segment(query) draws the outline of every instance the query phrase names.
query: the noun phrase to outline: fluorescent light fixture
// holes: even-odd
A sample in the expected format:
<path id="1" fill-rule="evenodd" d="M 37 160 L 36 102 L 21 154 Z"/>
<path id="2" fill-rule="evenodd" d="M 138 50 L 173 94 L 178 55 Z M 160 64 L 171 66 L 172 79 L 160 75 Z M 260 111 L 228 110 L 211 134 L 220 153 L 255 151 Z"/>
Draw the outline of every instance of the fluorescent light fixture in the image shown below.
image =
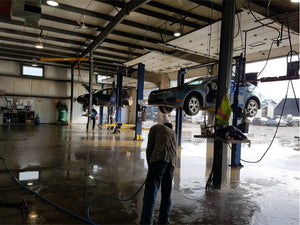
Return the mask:
<path id="1" fill-rule="evenodd" d="M 300 0 L 291 0 L 292 3 L 299 3 L 300 1 Z"/>
<path id="2" fill-rule="evenodd" d="M 257 43 L 251 44 L 248 46 L 255 47 L 260 46 L 265 44 L 267 44 L 263 42 L 259 42 Z"/>
<path id="3" fill-rule="evenodd" d="M 289 36 L 285 36 L 281 38 L 277 38 L 271 39 L 274 41 L 280 40 L 284 40 L 289 38 Z M 299 1 L 300 1 L 300 0 L 299 0 Z"/>
<path id="4" fill-rule="evenodd" d="M 239 51 L 245 49 L 243 47 L 240 47 L 233 49 L 233 51 Z"/>
<path id="5" fill-rule="evenodd" d="M 174 35 L 176 37 L 182 36 L 181 35 L 181 34 L 180 30 L 175 30 Z"/>
<path id="6" fill-rule="evenodd" d="M 35 47 L 39 49 L 42 49 L 43 47 L 43 43 L 40 41 L 36 43 Z"/>
<path id="7" fill-rule="evenodd" d="M 20 172 L 19 175 L 19 180 L 22 181 L 34 180 L 38 180 L 39 178 L 39 171 L 27 171 L 25 172 Z"/>
<path id="8" fill-rule="evenodd" d="M 59 5 L 60 4 L 56 1 L 52 0 L 48 0 L 47 3 L 48 5 L 53 6 L 55 7 Z"/>

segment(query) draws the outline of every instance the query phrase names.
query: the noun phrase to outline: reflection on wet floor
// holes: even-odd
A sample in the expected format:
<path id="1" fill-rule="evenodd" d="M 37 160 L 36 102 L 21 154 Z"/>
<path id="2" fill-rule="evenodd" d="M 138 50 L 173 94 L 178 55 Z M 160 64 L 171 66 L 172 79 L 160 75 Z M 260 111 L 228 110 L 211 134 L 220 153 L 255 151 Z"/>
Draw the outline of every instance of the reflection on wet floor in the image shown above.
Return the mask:
<path id="1" fill-rule="evenodd" d="M 122 132 L 118 134 L 112 134 L 103 129 L 87 132 L 84 124 L 69 126 L 42 125 L 38 127 L 30 126 L 0 126 L 0 134 L 1 157 L 5 158 L 7 165 L 18 178 L 22 178 L 22 183 L 32 190 L 70 211 L 82 217 L 87 218 L 87 208 L 92 199 L 100 195 L 108 195 L 125 199 L 133 195 L 144 181 L 147 171 L 147 164 L 145 158 L 145 151 L 147 140 L 147 131 L 143 132 L 144 141 L 134 141 L 134 132 Z M 273 225 L 292 224 L 299 225 L 299 208 L 300 164 L 299 139 L 293 137 L 299 135 L 299 129 L 295 127 L 283 127 L 279 129 L 276 139 L 264 158 L 260 163 L 242 163 L 245 167 L 239 168 L 228 168 L 225 174 L 226 178 L 221 190 L 205 190 L 206 181 L 212 167 L 212 156 L 211 143 L 205 139 L 195 139 L 192 135 L 200 133 L 199 125 L 184 125 L 183 130 L 182 148 L 178 150 L 177 165 L 174 174 L 174 181 L 171 220 L 170 224 L 268 224 Z M 18 186 L 1 163 L 0 168 L 0 224 L 86 224 L 86 223 L 59 210 Z M 141 211 L 143 190 L 131 201 L 123 202 L 107 199 L 99 199 L 94 202 L 90 211 L 91 218 L 99 224 L 138 224 Z M 256 161 L 261 157 L 271 142 L 275 129 L 270 127 L 250 126 L 250 133 L 246 135 L 251 141 L 251 147 L 243 144 L 241 158 L 250 161 Z M 21 209 L 15 206 L 24 200 L 28 206 L 28 210 Z M 155 215 L 157 219 L 160 195 L 159 193 Z M 30 172 L 31 177 L 27 177 L 25 172 Z"/>

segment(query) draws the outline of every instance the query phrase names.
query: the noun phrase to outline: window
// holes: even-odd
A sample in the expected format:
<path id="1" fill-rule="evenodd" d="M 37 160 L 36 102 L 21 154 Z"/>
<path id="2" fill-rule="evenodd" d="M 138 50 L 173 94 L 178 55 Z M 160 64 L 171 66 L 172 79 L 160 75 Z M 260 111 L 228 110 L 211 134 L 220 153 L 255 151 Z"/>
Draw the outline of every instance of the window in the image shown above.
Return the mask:
<path id="1" fill-rule="evenodd" d="M 109 77 L 111 76 L 107 76 L 99 75 L 98 73 L 97 77 L 97 81 L 95 82 L 100 83 L 106 83 L 105 79 L 111 78 Z"/>
<path id="2" fill-rule="evenodd" d="M 22 75 L 29 76 L 43 77 L 44 73 L 44 68 L 42 67 L 37 67 L 26 65 L 22 65 Z"/>

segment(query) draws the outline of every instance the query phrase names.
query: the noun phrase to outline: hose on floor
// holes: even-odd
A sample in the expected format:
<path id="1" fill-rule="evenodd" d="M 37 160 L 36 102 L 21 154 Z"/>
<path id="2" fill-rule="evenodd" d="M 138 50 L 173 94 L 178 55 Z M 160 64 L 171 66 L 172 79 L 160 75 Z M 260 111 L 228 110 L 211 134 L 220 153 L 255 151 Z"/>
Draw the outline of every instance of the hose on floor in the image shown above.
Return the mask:
<path id="1" fill-rule="evenodd" d="M 6 161 L 3 157 L 0 157 L 1 160 L 3 161 L 5 169 L 6 169 L 14 180 L 24 189 L 29 192 L 38 197 L 49 204 L 62 211 L 68 214 L 81 220 L 90 224 L 97 225 L 97 223 L 92 220 L 89 214 L 90 213 L 90 209 L 93 203 L 98 199 L 103 198 L 107 198 L 112 199 L 118 201 L 128 201 L 134 198 L 140 191 L 145 184 L 146 180 L 132 196 L 126 199 L 121 199 L 106 195 L 102 195 L 95 198 L 91 201 L 88 207 L 87 212 L 88 219 L 87 219 L 69 211 L 63 208 L 49 200 L 41 195 L 30 189 L 21 183 L 19 180 L 7 166 Z"/>
<path id="2" fill-rule="evenodd" d="M 88 219 L 93 222 L 93 224 L 97 225 L 96 224 L 92 219 L 91 220 L 90 213 L 90 209 L 93 203 L 98 199 L 103 198 L 107 198 L 118 201 L 122 201 L 122 202 L 131 200 L 132 199 L 137 195 L 145 184 L 146 183 L 146 179 L 144 182 L 134 194 L 130 197 L 126 199 L 121 199 L 106 195 L 102 195 L 95 198 L 91 201 L 88 207 L 87 212 Z"/>

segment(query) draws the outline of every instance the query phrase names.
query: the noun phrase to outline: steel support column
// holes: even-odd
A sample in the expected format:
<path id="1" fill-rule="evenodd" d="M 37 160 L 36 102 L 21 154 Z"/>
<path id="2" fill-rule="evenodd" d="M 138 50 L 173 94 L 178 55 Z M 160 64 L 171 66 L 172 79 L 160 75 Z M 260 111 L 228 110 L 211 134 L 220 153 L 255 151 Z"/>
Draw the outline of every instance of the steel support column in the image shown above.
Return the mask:
<path id="1" fill-rule="evenodd" d="M 142 140 L 142 115 L 143 97 L 144 85 L 145 69 L 145 65 L 141 63 L 139 63 L 138 66 L 138 82 L 137 89 L 136 108 L 136 120 L 135 125 L 136 123 L 135 136 L 135 140 Z"/>
<path id="2" fill-rule="evenodd" d="M 218 108 L 221 104 L 223 97 L 228 91 L 231 79 L 232 69 L 232 56 L 234 28 L 235 5 L 235 1 L 229 0 L 223 0 L 222 18 L 221 27 L 221 32 L 220 55 L 219 59 L 218 80 L 217 86 L 218 84 L 216 107 L 216 114 Z M 227 164 L 223 162 L 226 158 L 226 151 L 227 145 L 220 141 L 214 140 L 214 159 L 213 163 L 212 174 L 213 188 L 221 189 L 221 187 L 223 170 L 227 170 L 226 169 Z"/>
<path id="3" fill-rule="evenodd" d="M 117 90 L 116 103 L 117 101 L 116 108 L 116 123 L 121 123 L 122 104 L 122 100 L 123 86 L 122 87 L 123 79 L 123 71 L 121 70 L 119 70 L 117 74 Z"/>
<path id="4" fill-rule="evenodd" d="M 99 109 L 99 125 L 102 126 L 103 124 L 103 106 L 100 106 Z"/>
<path id="5" fill-rule="evenodd" d="M 73 106 L 74 90 L 74 64 L 72 64 L 71 67 L 71 97 L 70 101 L 71 99 L 70 106 L 70 124 L 72 124 L 73 114 Z"/>
<path id="6" fill-rule="evenodd" d="M 103 106 L 99 106 L 99 125 L 102 126 L 103 124 Z M 104 88 L 104 84 L 101 85 L 102 89 Z"/>
<path id="7" fill-rule="evenodd" d="M 88 111 L 87 124 L 86 129 L 89 130 L 89 127 L 91 119 L 91 112 L 93 103 L 92 102 L 92 95 L 93 97 L 92 89 L 93 91 L 92 87 L 92 83 L 93 67 L 93 53 L 91 50 L 90 55 L 90 61 L 89 78 L 89 104 Z"/>
<path id="8" fill-rule="evenodd" d="M 180 146 L 181 146 L 182 128 L 182 109 L 177 108 L 176 111 L 175 131 L 177 136 L 177 145 Z M 178 71 L 177 81 L 177 85 L 178 87 L 183 85 L 184 84 L 185 72 L 186 74 L 185 70 L 182 69 Z"/>

